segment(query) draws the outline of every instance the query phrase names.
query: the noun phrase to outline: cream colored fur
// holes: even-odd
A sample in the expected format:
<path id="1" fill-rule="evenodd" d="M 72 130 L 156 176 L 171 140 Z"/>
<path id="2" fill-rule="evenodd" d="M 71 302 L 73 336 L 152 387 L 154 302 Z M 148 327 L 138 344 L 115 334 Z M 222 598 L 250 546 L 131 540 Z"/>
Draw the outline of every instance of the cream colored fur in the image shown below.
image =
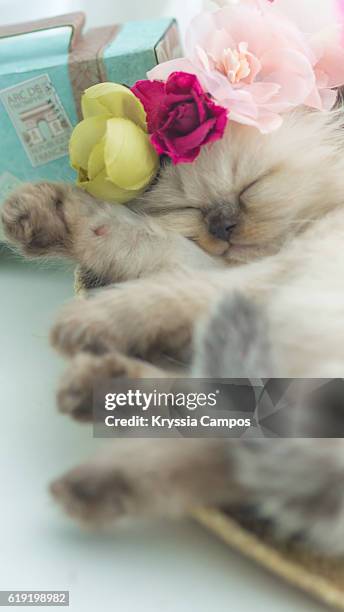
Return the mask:
<path id="1" fill-rule="evenodd" d="M 77 300 L 66 306 L 51 333 L 54 346 L 71 359 L 68 376 L 64 379 L 59 395 L 60 409 L 83 421 L 91 419 L 91 394 L 93 383 L 103 376 L 165 376 L 148 362 L 163 354 L 188 364 L 191 358 L 195 326 L 204 326 L 222 296 L 235 292 L 260 305 L 266 317 L 273 358 L 271 377 L 341 377 L 344 370 L 344 255 L 344 139 L 342 110 L 327 113 L 299 111 L 286 117 L 282 128 L 274 134 L 263 136 L 254 129 L 231 124 L 223 140 L 205 148 L 197 161 L 192 165 L 164 166 L 156 183 L 145 196 L 127 208 L 93 200 L 89 195 L 68 186 L 49 184 L 27 186 L 12 196 L 4 206 L 2 217 L 7 237 L 28 256 L 65 256 L 79 262 L 85 282 L 98 285 L 116 283 L 82 304 Z M 305 446 L 284 440 L 282 452 L 274 445 L 256 452 L 228 443 L 181 440 L 153 446 L 137 447 L 133 463 L 120 459 L 119 449 L 104 462 L 81 466 L 54 484 L 54 493 L 72 515 L 88 520 L 103 520 L 154 508 L 166 513 L 177 505 L 179 513 L 187 511 L 193 504 L 246 502 L 258 505 L 262 514 L 276 520 L 282 534 L 303 534 L 312 544 L 330 552 L 344 552 L 343 442 L 311 441 Z M 208 231 L 214 215 L 230 218 L 236 226 L 227 241 L 218 240 Z M 271 456 L 274 465 L 269 482 L 259 476 Z M 329 481 L 336 498 L 332 516 L 326 502 Z M 303 468 L 299 473 L 295 462 L 288 468 L 288 455 L 292 458 L 296 447 Z M 150 464 L 158 455 L 161 469 L 156 475 Z M 311 500 L 317 496 L 317 511 L 312 519 Z M 331 538 L 330 521 L 335 521 L 335 537 Z M 304 477 L 309 483 L 306 495 L 301 483 Z M 170 510 L 165 486 L 173 497 Z M 296 499 L 298 506 L 292 512 L 289 505 Z M 215 473 L 219 480 L 211 485 Z"/>

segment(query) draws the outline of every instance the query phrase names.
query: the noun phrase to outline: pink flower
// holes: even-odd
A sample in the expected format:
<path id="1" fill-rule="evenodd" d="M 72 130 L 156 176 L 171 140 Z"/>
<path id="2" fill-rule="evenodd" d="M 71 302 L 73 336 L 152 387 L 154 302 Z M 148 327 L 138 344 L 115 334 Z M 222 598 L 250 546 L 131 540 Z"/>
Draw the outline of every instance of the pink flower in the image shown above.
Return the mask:
<path id="1" fill-rule="evenodd" d="M 338 8 L 342 0 L 326 0 L 327 6 L 326 20 L 316 11 L 309 0 L 243 0 L 212 12 L 202 12 L 192 23 L 186 36 L 186 57 L 161 64 L 148 73 L 149 78 L 165 80 L 173 71 L 183 71 L 196 75 L 204 89 L 222 106 L 231 110 L 231 120 L 256 127 L 262 132 L 269 132 L 281 126 L 284 113 L 301 105 L 309 106 L 320 110 L 330 110 L 336 99 L 336 92 L 332 89 L 344 84 L 344 51 L 342 43 L 343 29 Z"/>
<path id="2" fill-rule="evenodd" d="M 133 86 L 132 91 L 141 101 L 147 114 L 148 130 L 151 135 L 151 141 L 158 153 L 168 155 L 175 164 L 192 162 L 199 154 L 202 146 L 222 138 L 228 119 L 228 110 L 217 105 L 213 101 L 203 90 L 196 76 L 182 72 L 177 72 L 170 75 L 166 83 L 158 81 L 139 81 Z"/>

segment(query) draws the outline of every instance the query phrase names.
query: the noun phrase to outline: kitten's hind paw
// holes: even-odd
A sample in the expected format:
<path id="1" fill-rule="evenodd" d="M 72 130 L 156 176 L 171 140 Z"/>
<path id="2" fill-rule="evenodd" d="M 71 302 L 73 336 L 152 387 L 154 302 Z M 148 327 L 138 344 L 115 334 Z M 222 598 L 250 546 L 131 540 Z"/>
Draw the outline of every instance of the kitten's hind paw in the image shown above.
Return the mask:
<path id="1" fill-rule="evenodd" d="M 52 483 L 50 489 L 53 496 L 71 517 L 89 525 L 102 526 L 130 513 L 133 493 L 131 484 L 124 471 L 120 469 L 105 469 L 100 465 L 84 465 L 72 470 L 64 476 Z"/>

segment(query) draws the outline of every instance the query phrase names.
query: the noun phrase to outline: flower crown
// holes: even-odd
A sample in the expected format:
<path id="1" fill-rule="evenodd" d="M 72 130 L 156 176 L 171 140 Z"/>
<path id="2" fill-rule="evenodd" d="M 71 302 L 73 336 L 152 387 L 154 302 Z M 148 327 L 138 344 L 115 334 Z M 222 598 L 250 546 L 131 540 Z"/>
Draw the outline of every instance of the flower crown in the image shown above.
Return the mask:
<path id="1" fill-rule="evenodd" d="M 314 0 L 242 0 L 238 2 L 227 0 L 227 6 L 211 11 L 204 11 L 192 21 L 186 36 L 186 57 L 162 63 L 148 73 L 148 80 L 138 81 L 131 89 L 111 83 L 98 84 L 85 92 L 82 102 L 84 120 L 76 127 L 71 138 L 70 151 L 72 165 L 78 172 L 78 184 L 97 197 L 116 202 L 128 202 L 142 193 L 157 174 L 160 155 L 168 156 L 174 164 L 194 162 L 203 146 L 222 138 L 229 120 L 254 127 L 266 134 L 280 127 L 285 113 L 300 106 L 329 111 L 336 102 L 336 89 L 344 84 L 344 0 L 327 0 L 324 13 L 314 11 Z"/>

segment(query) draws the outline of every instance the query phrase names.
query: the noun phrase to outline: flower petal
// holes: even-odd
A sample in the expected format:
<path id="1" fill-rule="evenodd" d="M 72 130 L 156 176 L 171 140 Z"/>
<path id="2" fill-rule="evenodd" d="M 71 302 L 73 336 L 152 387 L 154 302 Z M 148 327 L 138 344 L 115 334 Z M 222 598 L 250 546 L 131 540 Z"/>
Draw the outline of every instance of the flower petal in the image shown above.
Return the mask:
<path id="1" fill-rule="evenodd" d="M 164 81 L 174 72 L 185 72 L 190 74 L 199 75 L 199 71 L 197 67 L 187 58 L 181 58 L 177 59 L 171 60 L 170 61 L 159 64 L 147 73 L 148 78 L 152 80 L 156 79 Z"/>
<path id="2" fill-rule="evenodd" d="M 326 75 L 327 79 L 326 87 L 331 88 L 342 86 L 344 83 L 344 48 L 331 44 L 326 47 L 321 58 L 316 66 L 316 72 L 318 71 Z"/>
<path id="3" fill-rule="evenodd" d="M 198 96 L 204 94 L 201 86 L 195 74 L 177 71 L 171 74 L 166 84 L 166 94 L 186 95 L 190 95 L 190 91 L 194 91 Z"/>
<path id="4" fill-rule="evenodd" d="M 127 119 L 117 118 L 112 118 L 107 123 L 107 127 L 105 141 L 105 163 L 108 176 L 112 182 L 122 188 L 132 190 L 138 190 L 147 186 L 155 175 L 157 171 L 159 163 L 159 159 L 156 152 L 152 146 L 148 136 L 142 129 Z"/>
<path id="5" fill-rule="evenodd" d="M 73 168 L 77 169 L 81 168 L 87 171 L 89 158 L 92 151 L 95 146 L 103 137 L 106 131 L 106 125 L 110 115 L 99 115 L 97 116 L 88 118 L 83 120 L 75 127 L 71 136 L 69 147 L 71 164 Z"/>
<path id="6" fill-rule="evenodd" d="M 211 34 L 213 31 L 215 39 L 218 33 L 214 27 L 213 15 L 207 11 L 203 11 L 194 17 L 190 24 L 185 36 L 185 47 L 186 55 L 194 60 L 197 54 L 197 45 L 204 49 L 209 42 Z"/>
<path id="7" fill-rule="evenodd" d="M 105 137 L 103 137 L 99 143 L 94 147 L 90 155 L 88 162 L 88 170 L 87 172 L 89 180 L 95 179 L 99 174 L 105 170 Z"/>
<path id="8" fill-rule="evenodd" d="M 292 49 L 276 49 L 263 55 L 262 61 L 263 67 L 261 74 L 261 78 L 263 82 L 275 83 L 281 86 L 279 92 L 268 102 L 264 105 L 265 109 L 271 111 L 279 113 L 284 112 L 303 104 L 312 91 L 315 83 L 315 75 L 311 64 L 306 56 Z"/>
<path id="9" fill-rule="evenodd" d="M 211 118 L 197 128 L 197 129 L 185 136 L 177 137 L 173 138 L 173 148 L 176 153 L 181 156 L 186 154 L 189 151 L 195 149 L 199 147 L 206 142 L 206 140 L 209 135 L 213 130 L 216 124 L 216 118 Z"/>
<path id="10" fill-rule="evenodd" d="M 131 90 L 135 96 L 139 99 L 143 106 L 148 117 L 155 114 L 157 108 L 162 102 L 165 96 L 165 87 L 163 83 L 159 81 L 142 80 L 135 83 Z"/>
<path id="11" fill-rule="evenodd" d="M 276 0 L 271 6 L 271 11 L 282 13 L 299 27 L 301 31 L 311 33 L 320 31 L 321 29 L 330 27 L 340 19 L 340 5 L 342 0 L 312 0 Z"/>
<path id="12" fill-rule="evenodd" d="M 77 182 L 77 185 L 98 199 L 115 203 L 124 204 L 130 201 L 142 193 L 142 191 L 129 191 L 120 188 L 113 184 L 107 177 L 106 170 L 104 170 L 92 180 L 88 181 L 82 180 L 81 176 Z"/>
<path id="13" fill-rule="evenodd" d="M 197 147 L 194 149 L 189 149 L 182 153 L 174 148 L 173 143 L 168 140 L 163 133 L 156 132 L 152 137 L 152 141 L 157 151 L 160 151 L 161 154 L 167 154 L 175 165 L 182 163 L 191 163 L 197 158 L 201 151 L 201 147 Z"/>
<path id="14" fill-rule="evenodd" d="M 283 113 L 306 104 L 322 110 L 331 108 L 336 94 L 330 90 L 344 84 L 344 0 L 318 0 L 316 10 L 313 0 L 277 0 L 269 2 L 265 0 L 244 0 L 240 2 L 217 0 L 217 4 L 223 7 L 211 13 L 204 12 L 193 20 L 187 34 L 185 59 L 173 60 L 159 66 L 149 73 L 150 78 L 168 79 L 172 72 L 181 71 L 196 75 L 205 92 L 210 93 L 215 101 L 230 110 L 232 120 L 255 126 L 265 132 L 274 129 L 282 123 Z M 250 69 L 249 75 L 232 84 L 227 74 L 224 55 L 227 50 L 244 54 Z M 160 147 L 165 146 L 160 135 Z"/>
<path id="15" fill-rule="evenodd" d="M 270 101 L 272 97 L 279 93 L 281 86 L 276 83 L 260 82 L 256 82 L 251 84 L 246 87 L 246 91 L 250 93 L 254 99 L 257 104 L 264 104 Z"/>
<path id="16" fill-rule="evenodd" d="M 120 117 L 129 119 L 140 126 L 142 129 L 146 129 L 146 115 L 143 107 L 140 101 L 129 88 L 115 83 L 106 82 L 95 85 L 86 90 L 82 98 L 82 110 L 85 118 L 94 116 L 100 113 L 108 113 L 114 117 Z"/>

